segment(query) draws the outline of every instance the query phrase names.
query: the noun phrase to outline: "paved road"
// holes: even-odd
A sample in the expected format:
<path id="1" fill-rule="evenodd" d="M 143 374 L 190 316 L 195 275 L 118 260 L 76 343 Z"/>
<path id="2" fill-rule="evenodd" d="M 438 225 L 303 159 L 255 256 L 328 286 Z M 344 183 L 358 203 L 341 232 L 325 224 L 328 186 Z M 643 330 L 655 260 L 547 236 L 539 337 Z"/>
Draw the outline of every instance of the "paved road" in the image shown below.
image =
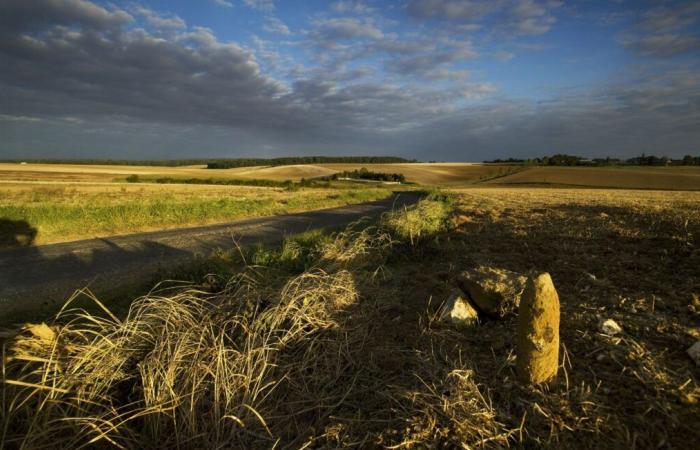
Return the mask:
<path id="1" fill-rule="evenodd" d="M 234 239 L 241 245 L 276 242 L 286 235 L 297 234 L 311 229 L 340 227 L 365 216 L 375 216 L 385 211 L 415 203 L 419 195 L 411 193 L 400 193 L 383 200 L 356 205 L 292 214 L 258 218 L 214 225 L 135 234 L 0 251 L 0 318 L 39 308 L 46 309 L 67 299 L 76 289 L 88 286 L 97 293 L 139 282 L 147 281 L 160 269 L 190 260 L 197 256 L 206 256 L 218 248 L 232 248 Z"/>

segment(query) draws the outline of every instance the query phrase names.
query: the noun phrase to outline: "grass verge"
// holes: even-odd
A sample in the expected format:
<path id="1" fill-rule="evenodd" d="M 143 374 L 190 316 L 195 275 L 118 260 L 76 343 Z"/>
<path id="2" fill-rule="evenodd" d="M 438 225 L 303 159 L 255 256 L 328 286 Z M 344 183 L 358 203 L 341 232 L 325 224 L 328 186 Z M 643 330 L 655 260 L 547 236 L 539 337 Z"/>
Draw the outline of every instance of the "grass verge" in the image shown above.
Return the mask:
<path id="1" fill-rule="evenodd" d="M 270 188 L 186 185 L 147 186 L 143 185 L 105 186 L 40 187 L 28 185 L 5 186 L 7 195 L 0 199 L 0 241 L 0 248 L 26 245 L 19 232 L 31 234 L 35 244 L 41 244 L 86 238 L 193 225 L 202 225 L 243 218 L 279 214 L 355 204 L 387 197 L 391 191 L 377 188 L 355 189 L 301 189 L 293 191 Z"/>

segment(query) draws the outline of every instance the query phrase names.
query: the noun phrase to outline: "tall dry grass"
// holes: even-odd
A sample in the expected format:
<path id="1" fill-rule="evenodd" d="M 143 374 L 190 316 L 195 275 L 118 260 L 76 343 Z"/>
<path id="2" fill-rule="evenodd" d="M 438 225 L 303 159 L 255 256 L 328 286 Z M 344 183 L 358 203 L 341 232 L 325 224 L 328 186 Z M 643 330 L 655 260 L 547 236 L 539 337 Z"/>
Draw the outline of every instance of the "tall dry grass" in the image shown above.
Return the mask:
<path id="1" fill-rule="evenodd" d="M 470 376 L 470 370 L 463 363 L 439 361 L 437 355 L 420 371 L 405 374 L 417 383 L 416 391 L 382 384 L 380 365 L 367 350 L 375 309 L 362 307 L 360 285 L 374 282 L 391 251 L 411 238 L 398 231 L 407 227 L 423 235 L 443 231 L 449 215 L 444 199 L 427 199 L 415 209 L 391 213 L 377 224 L 357 223 L 312 250 L 315 264 L 299 275 L 271 284 L 263 266 L 249 266 L 213 293 L 197 287 L 157 288 L 132 304 L 126 317 L 117 317 L 92 296 L 104 314 L 91 314 L 67 304 L 51 324 L 30 324 L 3 336 L 0 423 L 0 448 L 305 448 L 326 445 L 359 447 L 381 445 L 396 448 L 439 442 L 461 442 L 498 446 L 507 442 L 508 434 L 495 419 L 495 413 Z M 349 427 L 331 417 L 342 414 L 349 409 L 365 414 Z M 428 229 L 416 229 L 415 211 L 432 214 L 437 220 L 426 222 Z M 299 251 L 286 245 L 281 258 Z M 390 348 L 382 358 L 394 358 Z M 445 403 L 444 391 L 453 392 Z M 76 296 L 91 296 L 83 290 Z"/>

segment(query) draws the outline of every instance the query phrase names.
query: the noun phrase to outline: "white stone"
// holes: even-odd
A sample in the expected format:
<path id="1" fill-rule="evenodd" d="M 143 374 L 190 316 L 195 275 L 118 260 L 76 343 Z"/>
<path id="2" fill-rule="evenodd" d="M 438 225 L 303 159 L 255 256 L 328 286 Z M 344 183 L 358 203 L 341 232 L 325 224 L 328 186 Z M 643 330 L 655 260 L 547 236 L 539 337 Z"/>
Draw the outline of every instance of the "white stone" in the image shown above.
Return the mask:
<path id="1" fill-rule="evenodd" d="M 443 307 L 440 315 L 442 320 L 450 321 L 455 325 L 462 327 L 470 327 L 478 324 L 479 321 L 478 312 L 464 296 L 456 292 L 452 292 L 447 301 Z"/>
<path id="2" fill-rule="evenodd" d="M 621 326 L 616 323 L 613 319 L 607 319 L 600 324 L 600 331 L 605 334 L 612 336 L 618 334 L 622 332 Z"/>
<path id="3" fill-rule="evenodd" d="M 691 357 L 697 366 L 700 366 L 700 341 L 696 341 L 687 351 L 688 355 Z"/>

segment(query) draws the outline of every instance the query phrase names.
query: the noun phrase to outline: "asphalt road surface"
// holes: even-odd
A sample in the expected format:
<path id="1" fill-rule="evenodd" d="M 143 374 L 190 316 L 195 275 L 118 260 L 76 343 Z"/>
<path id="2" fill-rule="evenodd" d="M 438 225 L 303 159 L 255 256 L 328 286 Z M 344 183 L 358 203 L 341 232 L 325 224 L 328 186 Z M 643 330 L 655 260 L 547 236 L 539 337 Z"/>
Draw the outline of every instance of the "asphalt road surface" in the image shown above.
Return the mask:
<path id="1" fill-rule="evenodd" d="M 243 220 L 228 223 L 93 239 L 0 251 L 0 319 L 36 309 L 51 309 L 65 301 L 76 289 L 88 287 L 97 294 L 136 283 L 148 281 L 161 269 L 192 260 L 196 256 L 206 256 L 218 249 L 231 249 L 235 243 L 242 246 L 280 241 L 284 236 L 296 234 L 313 229 L 340 227 L 366 216 L 376 216 L 393 208 L 400 208 L 417 202 L 419 196 L 414 193 L 400 193 L 383 200 L 329 209 Z"/>

